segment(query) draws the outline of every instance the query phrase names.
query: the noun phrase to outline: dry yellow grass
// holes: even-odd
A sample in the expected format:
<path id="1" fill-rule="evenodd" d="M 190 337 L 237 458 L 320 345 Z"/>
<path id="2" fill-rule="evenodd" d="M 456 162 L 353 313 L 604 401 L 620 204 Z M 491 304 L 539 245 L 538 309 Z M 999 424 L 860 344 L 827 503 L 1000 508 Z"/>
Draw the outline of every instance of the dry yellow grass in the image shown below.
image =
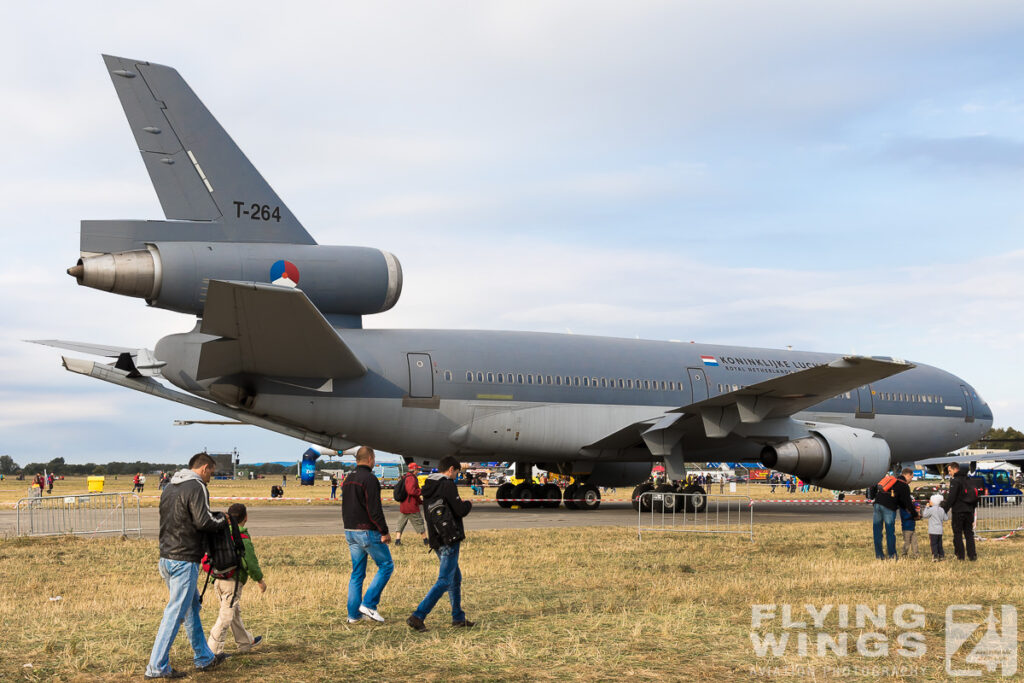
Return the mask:
<path id="1" fill-rule="evenodd" d="M 415 545 L 394 549 L 396 571 L 380 605 L 388 623 L 347 625 L 345 604 L 349 562 L 342 537 L 256 538 L 256 545 L 270 588 L 264 596 L 248 587 L 243 598 L 243 614 L 251 630 L 268 638 L 259 652 L 229 659 L 219 671 L 201 675 L 201 680 L 325 681 L 342 679 L 507 680 L 621 679 L 730 681 L 755 677 L 752 666 L 860 666 L 843 679 L 876 680 L 875 666 L 906 667 L 897 680 L 945 680 L 942 624 L 947 604 L 1021 605 L 1020 539 L 983 543 L 979 563 L 933 563 L 925 559 L 880 563 L 873 559 L 869 528 L 862 523 L 816 524 L 759 527 L 755 543 L 743 538 L 649 534 L 638 542 L 634 530 L 601 528 L 474 532 L 463 547 L 464 607 L 480 627 L 467 632 L 449 629 L 446 599 L 428 619 L 429 633 L 412 633 L 403 622 L 436 577 L 437 559 Z M 124 680 L 141 677 L 167 594 L 157 574 L 155 541 L 61 539 L 0 540 L 0 680 Z M 799 657 L 792 648 L 783 657 L 756 658 L 750 643 L 752 603 L 869 605 L 915 603 L 924 607 L 927 654 L 920 659 L 847 657 Z M 192 656 L 182 635 L 172 651 L 172 664 L 189 667 Z M 881 631 L 893 639 L 901 632 L 889 621 Z M 202 619 L 208 629 L 216 616 L 207 608 Z M 836 636 L 837 624 L 823 629 Z M 862 629 L 849 629 L 855 639 Z"/>

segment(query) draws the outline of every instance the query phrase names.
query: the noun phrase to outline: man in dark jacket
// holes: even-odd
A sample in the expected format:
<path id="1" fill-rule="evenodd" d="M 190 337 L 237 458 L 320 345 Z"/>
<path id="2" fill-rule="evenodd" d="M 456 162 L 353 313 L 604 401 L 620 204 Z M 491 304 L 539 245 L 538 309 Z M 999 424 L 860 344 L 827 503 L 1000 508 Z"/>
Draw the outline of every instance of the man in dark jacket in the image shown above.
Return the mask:
<path id="1" fill-rule="evenodd" d="M 169 589 L 169 597 L 145 673 L 146 678 L 181 678 L 188 674 L 170 667 L 169 653 L 182 621 L 194 652 L 194 663 L 197 669 L 207 671 L 219 665 L 227 655 L 213 653 L 208 646 L 199 613 L 201 605 L 197 585 L 200 562 L 204 553 L 203 532 L 214 531 L 226 525 L 226 519 L 220 512 L 216 518 L 210 510 L 207 486 L 215 471 L 215 461 L 207 453 L 199 453 L 192 457 L 187 468 L 178 471 L 161 494 L 159 506 L 159 547 L 160 551 L 159 570 Z"/>
<path id="2" fill-rule="evenodd" d="M 363 446 L 356 453 L 357 468 L 347 475 L 342 486 L 342 511 L 344 528 L 352 562 L 347 605 L 349 623 L 356 623 L 365 618 L 380 622 L 385 620 L 377 610 L 381 595 L 393 571 L 394 566 L 390 551 L 387 546 L 391 539 L 382 508 L 380 483 L 372 471 L 375 464 L 375 453 L 371 448 Z M 378 570 L 364 595 L 363 590 L 368 555 L 372 557 Z"/>
<path id="3" fill-rule="evenodd" d="M 968 468 L 955 463 L 950 463 L 947 468 L 951 475 L 950 487 L 941 506 L 945 510 L 950 513 L 954 550 L 957 559 L 963 561 L 965 557 L 965 538 L 966 540 L 966 558 L 975 562 L 977 558 L 974 533 L 974 517 L 979 498 L 979 493 L 974 485 L 968 478 Z"/>
<path id="4" fill-rule="evenodd" d="M 461 540 L 465 537 L 463 520 L 470 512 L 473 503 L 461 500 L 454 480 L 461 468 L 459 461 L 450 455 L 439 462 L 439 472 L 428 476 L 422 490 L 424 504 L 427 508 L 429 521 L 432 505 L 444 503 L 452 513 L 455 523 L 456 540 L 444 544 L 437 531 L 431 523 L 427 524 L 430 547 L 435 549 L 440 561 L 438 578 L 411 616 L 407 620 L 407 624 L 416 631 L 426 631 L 424 620 L 444 593 L 448 592 L 451 605 L 453 627 L 472 627 L 475 622 L 468 621 L 461 607 L 461 573 L 458 563 Z"/>
<path id="5" fill-rule="evenodd" d="M 881 486 L 877 486 L 874 501 L 873 533 L 876 558 L 880 560 L 887 558 L 896 560 L 895 520 L 899 509 L 907 510 L 912 516 L 916 516 L 916 510 L 910 491 L 909 484 L 913 478 L 913 470 L 905 467 L 889 491 L 883 490 Z M 882 536 L 883 526 L 885 531 L 887 555 L 883 556 L 882 543 Z"/>

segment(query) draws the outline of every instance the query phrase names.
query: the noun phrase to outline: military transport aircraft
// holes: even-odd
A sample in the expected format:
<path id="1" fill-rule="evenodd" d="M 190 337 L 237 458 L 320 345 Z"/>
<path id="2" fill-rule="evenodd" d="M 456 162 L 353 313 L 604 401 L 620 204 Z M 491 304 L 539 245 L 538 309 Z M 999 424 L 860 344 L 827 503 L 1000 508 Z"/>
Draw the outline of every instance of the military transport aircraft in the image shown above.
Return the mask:
<path id="1" fill-rule="evenodd" d="M 943 370 L 892 358 L 527 332 L 362 329 L 362 316 L 389 310 L 400 298 L 403 271 L 394 255 L 371 248 L 318 245 L 174 69 L 138 60 L 103 56 L 167 220 L 86 220 L 81 223 L 80 259 L 68 272 L 83 286 L 144 299 L 148 305 L 197 316 L 193 329 L 159 339 L 153 350 L 49 340 L 41 343 L 117 360 L 109 364 L 65 357 L 66 369 L 340 451 L 359 443 L 396 453 L 429 468 L 447 454 L 469 462 L 513 460 L 524 474 L 533 466 L 575 477 L 564 498 L 568 507 L 590 509 L 600 505 L 599 485 L 635 485 L 634 501 L 657 460 L 665 463 L 669 481 L 684 480 L 685 462 L 760 461 L 766 466 L 836 490 L 874 484 L 893 464 L 942 455 L 981 437 L 992 423 L 992 411 L 967 382 Z M 563 501 L 559 488 L 527 481 L 499 492 L 499 498 L 543 500 L 555 508 Z M 707 501 L 697 494 L 687 504 L 700 510 Z"/>

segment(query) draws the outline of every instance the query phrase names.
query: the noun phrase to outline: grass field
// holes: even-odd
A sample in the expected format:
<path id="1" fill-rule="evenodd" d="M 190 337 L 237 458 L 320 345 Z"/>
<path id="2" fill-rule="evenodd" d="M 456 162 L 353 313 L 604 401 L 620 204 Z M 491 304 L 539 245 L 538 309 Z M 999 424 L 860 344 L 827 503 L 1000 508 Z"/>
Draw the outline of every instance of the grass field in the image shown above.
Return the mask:
<path id="1" fill-rule="evenodd" d="M 247 587 L 242 612 L 250 629 L 267 640 L 258 652 L 230 658 L 219 671 L 194 676 L 203 681 L 255 680 L 316 681 L 364 679 L 483 680 L 735 680 L 767 677 L 766 669 L 784 678 L 805 680 L 810 666 L 819 680 L 947 680 L 944 664 L 944 615 L 948 604 L 976 603 L 986 607 L 1024 603 L 1019 577 L 1022 542 L 1017 538 L 982 543 L 978 563 L 932 563 L 928 558 L 881 563 L 873 559 L 869 527 L 859 523 L 765 526 L 753 542 L 742 538 L 650 534 L 639 542 L 631 529 L 588 528 L 476 532 L 463 546 L 464 608 L 479 627 L 469 631 L 450 630 L 448 604 L 443 600 L 427 621 L 429 633 L 412 633 L 403 622 L 434 579 L 438 560 L 415 546 L 395 548 L 396 569 L 379 608 L 389 621 L 382 625 L 346 623 L 347 550 L 341 537 L 258 538 L 256 543 L 269 587 L 266 595 Z M 153 541 L 58 539 L 0 539 L 0 680 L 140 680 L 167 593 L 156 572 L 157 548 Z M 845 631 L 851 642 L 849 656 L 816 656 L 813 641 L 807 657 L 792 644 L 777 656 L 756 657 L 751 640 L 753 603 L 791 604 L 795 620 L 803 605 L 850 605 L 888 606 L 885 625 L 843 628 L 831 617 L 820 630 L 836 638 Z M 920 605 L 924 623 L 913 626 L 927 650 L 919 659 L 897 655 L 897 638 L 905 631 L 890 612 L 904 602 Z M 851 644 L 865 632 L 877 632 L 892 644 L 888 655 L 862 656 Z M 171 655 L 177 668 L 191 667 L 191 654 L 181 635 Z M 778 613 L 757 635 L 785 630 Z M 216 615 L 208 608 L 202 618 L 208 630 Z M 823 667 L 850 667 L 834 677 Z"/>
<path id="2" fill-rule="evenodd" d="M 280 476 L 272 476 L 265 479 L 252 481 L 213 480 L 209 485 L 212 498 L 247 497 L 269 498 L 270 487 L 281 482 Z M 330 487 L 328 482 L 318 481 L 312 486 L 301 486 L 291 478 L 285 490 L 285 499 L 273 501 L 279 505 L 331 504 L 329 500 Z M 831 498 L 832 491 L 813 491 L 805 493 L 788 493 L 780 485 L 773 494 L 767 485 L 738 483 L 736 494 L 749 496 L 754 499 L 776 498 L 787 499 L 814 499 Z M 27 496 L 30 482 L 6 478 L 0 484 L 0 505 L 13 505 L 19 499 Z M 52 495 L 68 495 L 87 492 L 86 477 L 82 476 L 55 482 Z M 156 476 L 147 476 L 147 482 L 140 500 L 142 506 L 157 506 L 160 493 Z M 116 481 L 112 475 L 106 475 L 103 492 L 130 492 L 133 478 L 129 475 L 120 475 Z M 602 493 L 604 498 L 628 500 L 633 490 L 631 486 Z M 483 499 L 494 499 L 496 487 L 486 487 Z M 477 500 L 467 486 L 461 489 L 462 497 Z M 719 494 L 719 485 L 711 485 L 707 493 Z M 382 499 L 387 503 L 391 497 L 386 491 Z M 729 493 L 728 484 L 723 491 Z"/>

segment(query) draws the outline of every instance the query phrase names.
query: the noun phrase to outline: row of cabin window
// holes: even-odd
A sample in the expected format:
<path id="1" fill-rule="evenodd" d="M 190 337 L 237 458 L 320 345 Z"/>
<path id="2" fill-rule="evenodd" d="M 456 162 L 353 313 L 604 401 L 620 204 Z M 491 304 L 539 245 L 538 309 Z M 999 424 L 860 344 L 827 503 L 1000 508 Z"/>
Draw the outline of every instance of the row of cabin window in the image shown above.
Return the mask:
<path id="1" fill-rule="evenodd" d="M 943 404 L 944 400 L 942 396 L 934 395 L 927 395 L 909 394 L 894 392 L 878 392 L 878 396 L 881 400 L 926 403 Z"/>
<path id="2" fill-rule="evenodd" d="M 684 386 L 683 382 L 618 378 L 566 376 L 516 373 L 466 371 L 466 381 L 472 383 L 539 385 L 596 388 L 609 388 L 654 390 L 671 391 L 682 390 Z M 444 373 L 445 381 L 453 381 L 453 373 L 449 370 Z"/>

